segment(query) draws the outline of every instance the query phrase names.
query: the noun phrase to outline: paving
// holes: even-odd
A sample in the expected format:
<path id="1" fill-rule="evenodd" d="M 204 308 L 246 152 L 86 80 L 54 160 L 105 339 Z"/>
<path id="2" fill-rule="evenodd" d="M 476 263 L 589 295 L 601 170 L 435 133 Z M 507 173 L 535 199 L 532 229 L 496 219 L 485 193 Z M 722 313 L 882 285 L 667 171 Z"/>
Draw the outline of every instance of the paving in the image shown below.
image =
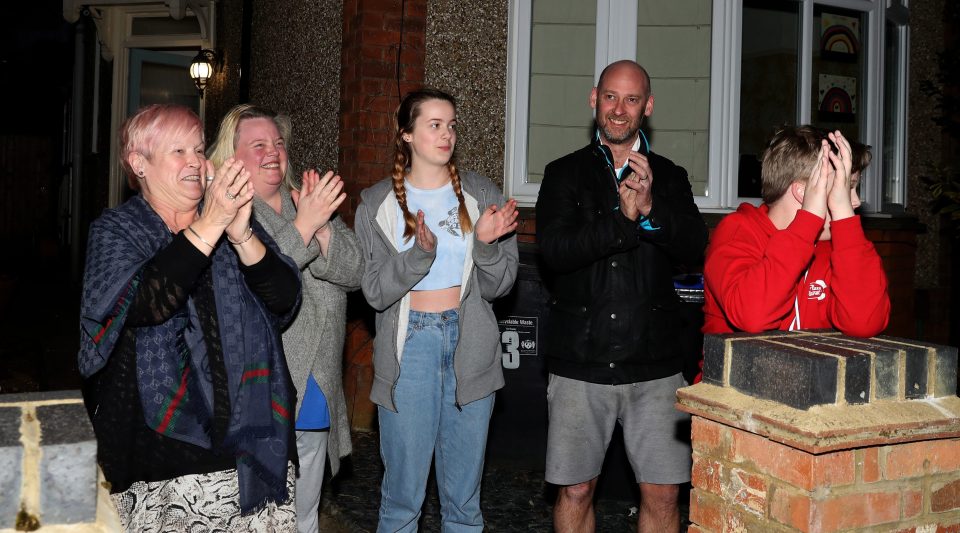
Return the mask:
<path id="1" fill-rule="evenodd" d="M 325 533 L 362 533 L 376 531 L 380 494 L 379 490 L 383 469 L 379 456 L 378 433 L 354 433 L 354 454 L 345 462 L 341 471 L 335 480 L 325 482 L 321 508 L 321 530 Z M 552 508 L 557 489 L 544 482 L 543 471 L 523 469 L 512 465 L 487 462 L 481 490 L 481 502 L 485 523 L 485 532 L 520 532 L 535 533 L 552 531 Z M 636 502 L 601 497 L 596 503 L 597 532 L 625 532 L 636 531 Z M 435 484 L 430 480 L 419 531 L 440 531 L 439 505 Z M 682 521 L 686 523 L 687 508 L 683 504 L 681 509 Z"/>

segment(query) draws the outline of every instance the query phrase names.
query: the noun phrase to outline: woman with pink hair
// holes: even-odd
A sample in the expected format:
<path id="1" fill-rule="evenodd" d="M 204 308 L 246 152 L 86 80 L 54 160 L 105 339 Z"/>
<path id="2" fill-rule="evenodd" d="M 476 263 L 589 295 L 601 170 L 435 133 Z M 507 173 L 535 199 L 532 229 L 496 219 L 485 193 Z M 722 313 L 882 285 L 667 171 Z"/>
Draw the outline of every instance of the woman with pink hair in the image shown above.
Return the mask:
<path id="1" fill-rule="evenodd" d="M 120 132 L 121 163 L 137 196 L 106 212 L 91 225 L 81 305 L 81 346 L 77 363 L 84 378 L 84 399 L 98 440 L 98 461 L 106 477 L 124 529 L 130 531 L 295 530 L 292 459 L 296 458 L 290 413 L 294 398 L 278 335 L 300 299 L 299 272 L 251 215 L 254 192 L 242 163 L 231 159 L 218 168 L 205 159 L 203 131 L 199 118 L 187 108 L 175 105 L 154 105 L 142 109 L 124 123 Z"/>

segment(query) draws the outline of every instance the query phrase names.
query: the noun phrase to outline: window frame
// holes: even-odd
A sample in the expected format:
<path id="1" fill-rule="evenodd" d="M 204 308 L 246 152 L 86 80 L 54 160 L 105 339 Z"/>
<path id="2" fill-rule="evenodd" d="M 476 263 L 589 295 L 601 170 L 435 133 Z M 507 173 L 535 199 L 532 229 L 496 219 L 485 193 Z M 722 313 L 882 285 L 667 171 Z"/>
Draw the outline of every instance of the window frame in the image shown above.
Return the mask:
<path id="1" fill-rule="evenodd" d="M 507 85 L 507 122 L 505 130 L 505 192 L 524 206 L 532 206 L 536 201 L 540 184 L 526 182 L 529 117 L 530 63 L 533 3 L 528 0 L 511 0 L 509 7 Z M 597 38 L 594 57 L 594 79 L 598 78 L 603 67 L 611 62 L 622 59 L 635 59 L 637 6 L 636 0 L 596 0 L 597 10 L 596 32 Z M 585 103 L 588 95 L 584 96 Z"/>
<path id="2" fill-rule="evenodd" d="M 511 0 L 509 7 L 508 40 L 507 107 L 506 113 L 507 121 L 505 129 L 505 162 L 504 191 L 507 196 L 514 198 L 522 205 L 532 205 L 536 200 L 540 185 L 527 183 L 527 164 L 529 107 L 530 65 L 532 22 L 532 1 Z"/>
<path id="3" fill-rule="evenodd" d="M 797 0 L 801 5 L 797 123 L 810 123 L 811 115 L 814 6 L 832 7 L 857 11 L 865 14 L 867 25 L 863 38 L 865 58 L 863 123 L 864 137 L 861 141 L 872 146 L 874 158 L 861 180 L 862 213 L 880 213 L 884 209 L 882 176 L 883 138 L 878 126 L 891 122 L 897 130 L 893 182 L 897 184 L 894 197 L 901 201 L 892 207 L 895 211 L 906 206 L 907 83 L 909 72 L 909 12 L 906 0 Z M 705 194 L 694 196 L 701 211 L 729 212 L 742 202 L 759 203 L 760 199 L 739 197 L 736 190 L 738 172 L 742 26 L 742 1 L 713 0 L 712 4 L 708 176 Z M 509 4 L 507 86 L 507 122 L 505 132 L 505 192 L 523 205 L 534 205 L 540 184 L 526 182 L 528 139 L 530 59 L 532 24 L 532 1 L 511 0 Z M 597 17 L 594 80 L 604 65 L 619 59 L 635 59 L 637 34 L 637 0 L 597 0 Z M 896 68 L 898 79 L 895 107 L 899 115 L 884 121 L 884 69 Z M 899 26 L 901 45 L 896 65 L 884 65 L 885 25 L 889 19 Z"/>
<path id="4" fill-rule="evenodd" d="M 908 101 L 910 36 L 908 0 L 886 0 L 884 16 L 880 19 L 884 25 L 888 20 L 896 25 L 900 43 L 897 59 L 897 93 L 894 97 L 895 101 L 895 109 L 899 111 L 898 116 L 891 118 L 896 122 L 894 140 L 894 144 L 903 148 L 894 152 L 894 160 L 891 166 L 894 173 L 893 179 L 896 185 L 893 205 L 903 209 L 907 206 L 908 198 L 907 175 L 908 161 L 907 139 L 909 138 Z M 883 209 L 882 184 L 878 183 L 877 202 Z M 882 31 L 883 40 L 880 50 L 886 50 L 886 32 Z M 884 154 L 879 148 L 873 154 Z M 886 116 L 880 124 L 887 123 Z M 882 167 L 882 162 L 877 168 L 877 173 Z M 886 69 L 888 65 L 884 64 L 882 68 Z M 881 82 L 886 78 L 882 75 Z M 879 182 L 883 180 L 881 175 Z"/>

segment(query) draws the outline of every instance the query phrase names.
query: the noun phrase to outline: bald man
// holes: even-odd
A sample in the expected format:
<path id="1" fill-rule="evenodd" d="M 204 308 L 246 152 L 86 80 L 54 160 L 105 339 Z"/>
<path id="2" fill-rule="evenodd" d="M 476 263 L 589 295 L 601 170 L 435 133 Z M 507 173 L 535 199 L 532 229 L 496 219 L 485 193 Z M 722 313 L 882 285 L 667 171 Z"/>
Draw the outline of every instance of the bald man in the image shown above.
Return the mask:
<path id="1" fill-rule="evenodd" d="M 682 359 L 677 340 L 681 330 L 680 302 L 673 288 L 672 274 L 686 265 L 701 265 L 708 232 L 695 204 L 685 169 L 652 152 L 640 127 L 655 107 L 648 74 L 636 61 L 619 61 L 606 67 L 589 96 L 596 127 L 591 144 L 546 165 L 537 205 L 537 240 L 544 263 L 554 279 L 546 340 L 549 374 L 547 394 L 549 411 L 546 481 L 560 486 L 553 519 L 557 532 L 594 532 L 593 498 L 597 480 L 616 422 L 622 425 L 627 454 L 641 492 L 638 532 L 663 532 L 679 530 L 678 485 L 690 480 L 691 450 L 683 428 L 689 417 L 674 408 L 676 390 L 686 384 L 681 374 Z"/>

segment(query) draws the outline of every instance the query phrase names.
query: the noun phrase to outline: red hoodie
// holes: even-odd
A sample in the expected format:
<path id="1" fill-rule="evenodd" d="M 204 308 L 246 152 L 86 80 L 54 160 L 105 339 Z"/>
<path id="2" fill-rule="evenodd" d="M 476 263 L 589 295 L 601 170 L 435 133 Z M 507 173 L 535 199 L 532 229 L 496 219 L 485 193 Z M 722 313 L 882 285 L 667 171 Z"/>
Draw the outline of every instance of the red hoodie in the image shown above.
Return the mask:
<path id="1" fill-rule="evenodd" d="M 723 219 L 711 237 L 704 270 L 705 294 L 703 333 L 756 332 L 773 330 L 834 328 L 849 336 L 868 337 L 878 334 L 887 326 L 890 308 L 886 278 L 881 261 L 872 243 L 866 239 L 858 216 L 830 222 L 832 240 L 817 241 L 825 220 L 802 209 L 786 229 L 778 231 L 768 216 L 768 207 L 742 203 L 736 212 Z"/>

